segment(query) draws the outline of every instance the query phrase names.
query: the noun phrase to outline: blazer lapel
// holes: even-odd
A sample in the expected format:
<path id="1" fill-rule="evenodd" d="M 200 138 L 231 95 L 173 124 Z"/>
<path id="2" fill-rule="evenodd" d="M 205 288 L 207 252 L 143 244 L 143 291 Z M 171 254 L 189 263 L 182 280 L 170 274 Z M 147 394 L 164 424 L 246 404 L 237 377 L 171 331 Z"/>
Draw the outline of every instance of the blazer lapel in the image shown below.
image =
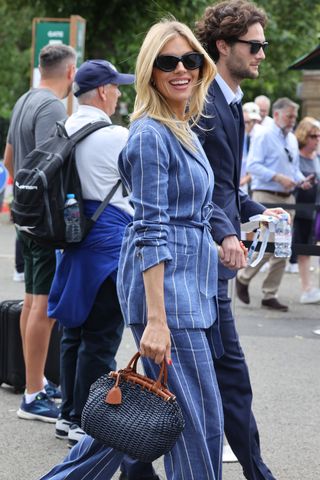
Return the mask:
<path id="1" fill-rule="evenodd" d="M 193 151 L 191 150 L 185 146 L 181 144 L 182 148 L 199 163 L 200 163 L 202 167 L 206 170 L 207 174 L 209 174 L 209 165 L 206 154 L 203 149 L 201 144 L 195 133 L 193 132 L 195 148 L 197 148 Z"/>

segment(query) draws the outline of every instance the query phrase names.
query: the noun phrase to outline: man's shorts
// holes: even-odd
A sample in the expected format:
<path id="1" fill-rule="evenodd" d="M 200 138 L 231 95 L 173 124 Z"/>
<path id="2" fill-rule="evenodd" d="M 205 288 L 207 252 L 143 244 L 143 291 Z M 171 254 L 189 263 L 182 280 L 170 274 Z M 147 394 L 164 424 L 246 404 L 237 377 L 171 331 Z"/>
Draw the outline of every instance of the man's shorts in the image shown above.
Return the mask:
<path id="1" fill-rule="evenodd" d="M 30 238 L 25 236 L 22 232 L 17 232 L 18 238 L 21 241 L 22 253 L 24 260 L 25 292 L 29 294 L 42 295 L 48 295 L 50 290 L 54 275 L 56 266 L 56 261 L 55 250 L 51 248 L 47 248 L 40 246 Z"/>

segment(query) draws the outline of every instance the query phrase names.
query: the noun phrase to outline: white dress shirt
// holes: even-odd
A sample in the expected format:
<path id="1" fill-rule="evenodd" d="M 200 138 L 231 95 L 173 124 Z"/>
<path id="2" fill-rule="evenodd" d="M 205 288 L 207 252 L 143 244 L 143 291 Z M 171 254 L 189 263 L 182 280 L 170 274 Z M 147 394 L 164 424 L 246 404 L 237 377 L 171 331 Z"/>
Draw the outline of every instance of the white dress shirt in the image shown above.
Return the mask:
<path id="1" fill-rule="evenodd" d="M 277 174 L 282 174 L 297 182 L 303 181 L 305 178 L 299 168 L 299 156 L 298 143 L 294 134 L 290 132 L 285 136 L 283 132 L 274 122 L 270 128 L 261 128 L 256 134 L 252 143 L 247 161 L 247 171 L 251 173 L 252 177 L 252 190 L 265 190 L 277 192 L 285 192 L 283 185 L 271 179 Z"/>
<path id="2" fill-rule="evenodd" d="M 261 123 L 261 125 L 267 128 L 268 128 L 272 125 L 274 121 L 273 120 L 270 116 L 265 116 Z"/>
<path id="3" fill-rule="evenodd" d="M 103 201 L 108 193 L 120 178 L 118 167 L 118 158 L 121 151 L 127 142 L 128 134 L 128 130 L 122 126 L 112 125 L 95 131 L 82 141 L 76 145 L 76 161 L 84 199 Z M 93 121 L 106 120 L 111 124 L 112 122 L 106 113 L 96 107 L 85 105 L 79 105 L 78 110 L 68 118 L 65 126 L 68 134 L 74 133 L 86 124 Z M 130 204 L 128 197 L 123 197 L 123 192 L 120 185 L 109 203 L 133 215 L 133 210 Z"/>
<path id="4" fill-rule="evenodd" d="M 218 72 L 215 78 L 226 100 L 229 105 L 235 103 L 241 103 L 244 94 L 243 93 L 239 85 L 235 94 L 233 91 L 221 76 Z"/>

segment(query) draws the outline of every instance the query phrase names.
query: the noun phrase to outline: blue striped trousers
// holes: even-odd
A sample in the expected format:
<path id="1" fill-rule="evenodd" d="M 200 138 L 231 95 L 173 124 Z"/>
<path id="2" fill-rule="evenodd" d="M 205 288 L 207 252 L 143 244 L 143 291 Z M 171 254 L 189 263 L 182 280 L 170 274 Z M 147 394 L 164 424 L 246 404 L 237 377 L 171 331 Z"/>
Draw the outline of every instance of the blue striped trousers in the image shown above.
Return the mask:
<path id="1" fill-rule="evenodd" d="M 164 458 L 167 480 L 221 480 L 222 476 L 223 418 L 222 407 L 213 364 L 213 333 L 211 328 L 206 330 L 200 329 L 172 329 L 171 333 L 173 365 L 169 367 L 168 384 L 169 390 L 175 393 L 184 415 L 185 421 L 185 428 L 175 446 Z M 86 435 L 70 452 L 63 462 L 53 468 L 50 472 L 43 476 L 40 480 L 106 480 L 111 479 L 121 463 L 124 455 L 120 452 L 102 445 Z M 146 375 L 152 378 L 157 378 L 159 371 L 158 365 L 144 357 L 143 362 Z M 144 329 L 143 325 L 136 325 L 131 327 L 135 340 L 138 346 Z"/>

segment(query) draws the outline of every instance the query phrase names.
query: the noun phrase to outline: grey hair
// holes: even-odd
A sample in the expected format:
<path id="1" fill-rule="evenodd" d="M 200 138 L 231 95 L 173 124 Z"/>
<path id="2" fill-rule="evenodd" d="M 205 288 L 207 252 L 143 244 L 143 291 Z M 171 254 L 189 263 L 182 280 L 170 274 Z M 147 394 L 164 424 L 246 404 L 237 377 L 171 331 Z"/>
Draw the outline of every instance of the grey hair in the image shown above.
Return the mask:
<path id="1" fill-rule="evenodd" d="M 283 110 L 288 108 L 292 108 L 296 110 L 300 109 L 299 108 L 299 105 L 288 98 L 287 97 L 283 97 L 278 99 L 273 103 L 272 110 L 273 115 L 276 111 Z"/>
<path id="2" fill-rule="evenodd" d="M 98 87 L 95 88 L 86 92 L 82 94 L 77 97 L 78 102 L 80 105 L 85 104 L 91 104 L 93 99 L 97 96 L 98 92 Z M 103 84 L 105 85 L 100 85 L 106 87 L 107 87 L 112 84 Z"/>
<path id="3" fill-rule="evenodd" d="M 95 97 L 96 97 L 98 92 L 97 88 L 90 90 L 82 94 L 77 97 L 78 102 L 80 105 L 85 104 L 90 104 Z"/>
<path id="4" fill-rule="evenodd" d="M 255 97 L 254 102 L 256 103 L 258 101 L 264 101 L 268 102 L 269 106 L 271 103 L 270 98 L 265 95 L 258 95 L 260 96 Z"/>

